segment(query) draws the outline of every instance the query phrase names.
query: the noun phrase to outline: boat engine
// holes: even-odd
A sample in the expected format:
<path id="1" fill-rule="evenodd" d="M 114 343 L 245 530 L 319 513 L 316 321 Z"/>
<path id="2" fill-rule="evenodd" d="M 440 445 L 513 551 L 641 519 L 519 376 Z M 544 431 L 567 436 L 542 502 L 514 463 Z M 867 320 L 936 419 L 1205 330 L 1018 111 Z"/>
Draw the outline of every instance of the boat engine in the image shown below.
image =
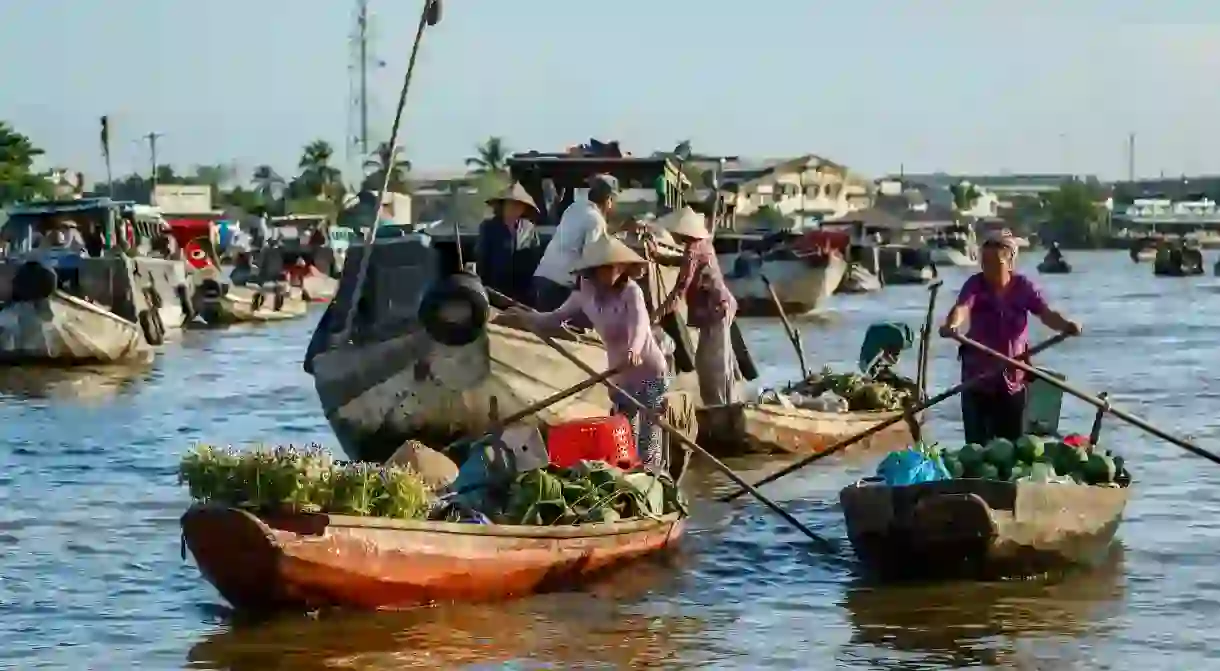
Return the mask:
<path id="1" fill-rule="evenodd" d="M 458 347 L 467 345 L 478 339 L 485 331 L 490 318 L 490 303 L 481 280 L 474 274 L 463 271 L 445 277 L 432 286 L 424 295 L 419 306 L 418 318 L 429 336 L 444 345 Z"/>

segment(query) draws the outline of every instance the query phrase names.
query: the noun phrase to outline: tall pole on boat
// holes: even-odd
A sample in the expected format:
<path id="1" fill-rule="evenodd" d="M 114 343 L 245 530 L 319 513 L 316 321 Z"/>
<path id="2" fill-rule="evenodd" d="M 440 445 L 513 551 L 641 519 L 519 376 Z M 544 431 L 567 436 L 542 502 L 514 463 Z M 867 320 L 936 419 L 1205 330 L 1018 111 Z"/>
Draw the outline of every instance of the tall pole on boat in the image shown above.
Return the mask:
<path id="1" fill-rule="evenodd" d="M 358 100 L 360 120 L 360 132 L 359 141 L 362 159 L 367 159 L 369 153 L 368 140 L 368 106 L 367 101 L 368 79 L 368 0 L 358 0 L 358 16 L 357 20 L 359 59 L 359 96 Z"/>

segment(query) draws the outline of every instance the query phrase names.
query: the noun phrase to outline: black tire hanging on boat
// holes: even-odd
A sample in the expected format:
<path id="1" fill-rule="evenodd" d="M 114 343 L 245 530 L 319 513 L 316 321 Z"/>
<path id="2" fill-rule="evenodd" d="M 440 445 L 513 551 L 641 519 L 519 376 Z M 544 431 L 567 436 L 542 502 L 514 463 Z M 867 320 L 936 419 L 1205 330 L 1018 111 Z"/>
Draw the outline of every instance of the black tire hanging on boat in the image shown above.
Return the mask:
<path id="1" fill-rule="evenodd" d="M 695 370 L 694 353 L 695 349 L 690 339 L 689 331 L 684 320 L 677 313 L 671 312 L 662 317 L 659 323 L 662 329 L 672 340 L 675 348 L 673 353 L 674 365 L 678 373 L 687 373 Z"/>
<path id="2" fill-rule="evenodd" d="M 153 308 L 158 310 L 163 307 L 164 302 L 160 292 L 153 288 L 146 289 L 146 296 L 149 303 Z"/>
<path id="3" fill-rule="evenodd" d="M 251 312 L 257 312 L 261 308 L 264 302 L 264 294 L 260 291 L 253 296 L 251 300 Z"/>
<path id="4" fill-rule="evenodd" d="M 743 377 L 747 381 L 753 381 L 759 377 L 759 372 L 750 352 L 748 346 L 740 329 L 735 319 L 730 326 L 730 334 L 733 351 L 737 361 L 737 366 Z"/>
<path id="5" fill-rule="evenodd" d="M 164 343 L 165 330 L 157 310 L 153 309 L 147 309 L 140 312 L 138 316 L 138 322 L 147 343 L 154 346 L 158 346 Z"/>
<path id="6" fill-rule="evenodd" d="M 12 284 L 11 301 L 16 302 L 31 302 L 46 299 L 54 293 L 58 284 L 58 275 L 54 269 L 35 261 L 29 261 L 20 266 L 13 276 Z"/>
<path id="7" fill-rule="evenodd" d="M 449 276 L 434 284 L 424 295 L 419 306 L 418 317 L 430 337 L 444 345 L 458 347 L 472 343 L 485 333 L 490 316 L 490 303 L 481 281 L 476 275 L 463 271 Z M 453 313 L 461 314 L 464 318 L 454 321 Z"/>

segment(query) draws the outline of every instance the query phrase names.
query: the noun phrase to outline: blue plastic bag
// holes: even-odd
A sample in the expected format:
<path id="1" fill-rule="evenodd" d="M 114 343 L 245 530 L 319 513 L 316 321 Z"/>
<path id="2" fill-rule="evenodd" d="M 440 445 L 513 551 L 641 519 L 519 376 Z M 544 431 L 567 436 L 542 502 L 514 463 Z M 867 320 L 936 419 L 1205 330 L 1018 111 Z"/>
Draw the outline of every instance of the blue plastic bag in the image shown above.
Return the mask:
<path id="1" fill-rule="evenodd" d="M 919 450 L 912 448 L 891 452 L 877 467 L 877 476 L 882 478 L 888 486 L 902 486 L 951 479 L 950 475 L 939 457 L 930 456 Z"/>

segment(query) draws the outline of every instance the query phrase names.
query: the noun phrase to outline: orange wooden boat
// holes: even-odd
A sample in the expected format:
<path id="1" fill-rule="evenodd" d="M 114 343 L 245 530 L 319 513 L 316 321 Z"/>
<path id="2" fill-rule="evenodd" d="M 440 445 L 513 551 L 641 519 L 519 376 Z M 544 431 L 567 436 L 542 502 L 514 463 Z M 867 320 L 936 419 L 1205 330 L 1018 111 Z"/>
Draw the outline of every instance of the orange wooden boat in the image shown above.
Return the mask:
<path id="1" fill-rule="evenodd" d="M 238 610 L 312 610 L 325 607 L 400 609 L 440 602 L 483 602 L 509 599 L 572 586 L 616 565 L 672 547 L 683 533 L 684 521 L 678 513 L 650 519 L 567 526 L 486 525 L 317 514 L 256 515 L 245 510 L 213 505 L 193 505 L 182 517 L 183 538 L 205 578 Z"/>

